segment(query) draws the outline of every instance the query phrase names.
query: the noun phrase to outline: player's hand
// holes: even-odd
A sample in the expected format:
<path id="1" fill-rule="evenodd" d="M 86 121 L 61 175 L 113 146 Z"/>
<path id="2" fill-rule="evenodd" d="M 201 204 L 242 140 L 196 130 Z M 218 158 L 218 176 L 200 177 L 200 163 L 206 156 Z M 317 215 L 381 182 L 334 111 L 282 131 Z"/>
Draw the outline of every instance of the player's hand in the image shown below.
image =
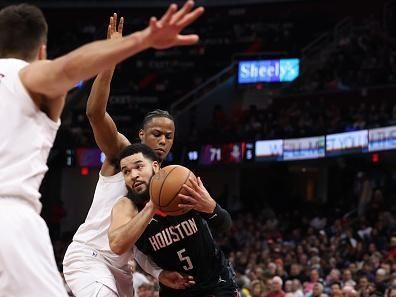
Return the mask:
<path id="1" fill-rule="evenodd" d="M 199 36 L 195 34 L 190 34 L 186 35 L 180 34 L 180 32 L 200 17 L 204 11 L 204 7 L 199 7 L 193 10 L 194 2 L 191 0 L 188 0 L 181 9 L 178 9 L 176 4 L 171 4 L 166 12 L 159 21 L 155 17 L 151 17 L 149 25 L 146 29 L 142 31 L 144 37 L 148 43 L 149 46 L 158 49 L 164 49 L 176 46 L 183 46 L 192 45 L 198 42 Z"/>
<path id="2" fill-rule="evenodd" d="M 144 205 L 143 206 L 148 209 L 151 211 L 149 212 L 154 212 L 159 209 L 158 208 L 151 200 L 147 201 L 144 201 Z"/>
<path id="3" fill-rule="evenodd" d="M 195 179 L 190 177 L 189 180 L 192 185 L 192 187 L 185 184 L 182 186 L 185 191 L 187 191 L 188 195 L 178 194 L 179 198 L 184 202 L 178 205 L 180 208 L 188 210 L 194 209 L 194 210 L 205 213 L 213 213 L 216 206 L 216 202 L 215 201 L 208 192 L 204 186 L 200 178 Z"/>
<path id="4" fill-rule="evenodd" d="M 159 282 L 166 286 L 170 288 L 177 289 L 185 289 L 194 285 L 196 283 L 195 282 L 192 276 L 186 275 L 182 275 L 181 273 L 162 270 L 159 276 Z"/>
<path id="5" fill-rule="evenodd" d="M 122 38 L 124 23 L 124 19 L 125 18 L 121 17 L 118 24 L 118 17 L 116 13 L 115 13 L 110 17 L 109 22 L 107 29 L 107 39 L 117 39 Z M 110 85 L 110 82 L 113 76 L 115 65 L 105 71 L 101 72 L 98 79 L 98 84 L 102 84 Z"/>
<path id="6" fill-rule="evenodd" d="M 114 39 L 121 38 L 123 33 L 124 19 L 125 18 L 121 17 L 118 24 L 117 26 L 118 18 L 118 17 L 116 13 L 114 13 L 113 16 L 110 17 L 109 23 L 107 31 L 107 39 Z"/>

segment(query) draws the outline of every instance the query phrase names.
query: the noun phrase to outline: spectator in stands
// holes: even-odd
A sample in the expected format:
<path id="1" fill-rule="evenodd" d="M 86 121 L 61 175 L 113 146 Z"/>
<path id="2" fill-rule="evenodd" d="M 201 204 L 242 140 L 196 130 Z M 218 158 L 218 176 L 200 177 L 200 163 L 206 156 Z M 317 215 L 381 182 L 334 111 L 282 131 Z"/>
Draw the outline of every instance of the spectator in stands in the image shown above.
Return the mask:
<path id="1" fill-rule="evenodd" d="M 345 297 L 351 297 L 364 296 L 366 295 L 362 295 L 358 294 L 358 293 L 353 287 L 349 286 L 345 286 L 344 288 L 343 286 L 342 292 L 342 296 Z"/>
<path id="2" fill-rule="evenodd" d="M 396 297 L 396 286 L 392 285 L 394 286 L 389 287 L 386 294 L 386 297 Z"/>
<path id="3" fill-rule="evenodd" d="M 302 272 L 302 268 L 300 264 L 298 263 L 292 263 L 290 267 L 290 271 L 289 276 L 290 279 L 297 279 L 301 282 L 305 281 L 305 277 L 303 273 Z"/>
<path id="4" fill-rule="evenodd" d="M 251 284 L 251 296 L 254 297 L 265 297 L 266 293 L 266 288 L 264 282 L 261 280 L 253 280 Z"/>
<path id="5" fill-rule="evenodd" d="M 137 297 L 155 297 L 155 293 L 154 284 L 152 283 L 142 283 L 138 288 L 137 293 Z"/>
<path id="6" fill-rule="evenodd" d="M 267 293 L 266 297 L 283 297 L 285 296 L 285 292 L 282 289 L 283 282 L 281 278 L 278 276 L 274 276 L 271 280 L 271 290 Z"/>
<path id="7" fill-rule="evenodd" d="M 293 297 L 302 297 L 304 296 L 303 289 L 301 283 L 299 279 L 293 279 L 292 282 L 292 287 Z"/>
<path id="8" fill-rule="evenodd" d="M 309 293 L 304 296 L 307 297 L 327 297 L 327 295 L 323 293 L 324 289 L 323 285 L 321 284 L 322 283 L 316 282 L 313 287 L 312 292 Z"/>
<path id="9" fill-rule="evenodd" d="M 150 284 L 150 281 L 147 276 L 143 273 L 139 271 L 138 272 L 136 261 L 133 259 L 132 259 L 128 261 L 128 264 L 132 274 L 133 284 L 134 296 L 139 296 L 138 292 L 141 285 L 146 284 Z"/>
<path id="10" fill-rule="evenodd" d="M 240 290 L 240 296 L 243 297 L 251 297 L 251 292 L 250 287 L 251 289 L 251 283 L 248 277 L 244 275 L 238 276 L 237 283 Z"/>
<path id="11" fill-rule="evenodd" d="M 287 280 L 286 280 L 284 285 L 285 297 L 293 297 L 293 281 L 289 279 Z"/>
<path id="12" fill-rule="evenodd" d="M 316 283 L 320 281 L 320 277 L 319 270 L 316 268 L 314 268 L 310 270 L 310 276 L 309 281 L 305 282 L 304 285 L 304 293 L 305 295 L 312 292 L 315 284 Z"/>
<path id="13" fill-rule="evenodd" d="M 388 276 L 385 269 L 381 268 L 379 268 L 376 272 L 375 280 L 375 284 L 376 292 L 377 292 L 381 295 L 385 295 L 385 291 L 388 286 Z"/>
<path id="14" fill-rule="evenodd" d="M 341 282 L 343 286 L 348 285 L 354 287 L 356 286 L 356 282 L 354 281 L 352 277 L 352 273 L 350 269 L 345 269 L 343 272 L 342 281 L 343 282 Z"/>
<path id="15" fill-rule="evenodd" d="M 339 282 L 340 280 L 340 271 L 337 269 L 333 268 L 327 276 L 326 279 L 326 286 L 329 286 L 335 282 Z"/>
<path id="16" fill-rule="evenodd" d="M 330 297 L 341 297 L 342 295 L 341 284 L 338 282 L 333 282 L 335 283 L 331 284 Z"/>

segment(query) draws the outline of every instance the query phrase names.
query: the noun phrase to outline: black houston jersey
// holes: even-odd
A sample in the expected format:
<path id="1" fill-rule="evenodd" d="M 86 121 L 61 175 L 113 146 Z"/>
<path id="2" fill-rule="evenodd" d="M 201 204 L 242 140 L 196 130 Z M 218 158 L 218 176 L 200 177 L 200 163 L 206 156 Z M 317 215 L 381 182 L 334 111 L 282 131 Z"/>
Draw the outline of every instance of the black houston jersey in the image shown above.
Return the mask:
<path id="1" fill-rule="evenodd" d="M 195 287 L 206 288 L 211 287 L 217 283 L 221 272 L 228 265 L 223 253 L 216 245 L 206 221 L 198 212 L 191 211 L 186 214 L 181 216 L 165 216 L 155 215 L 135 245 L 142 252 L 148 255 L 164 270 L 184 272 L 189 275 L 193 276 L 196 283 Z M 173 290 L 163 287 L 162 289 L 169 292 Z"/>

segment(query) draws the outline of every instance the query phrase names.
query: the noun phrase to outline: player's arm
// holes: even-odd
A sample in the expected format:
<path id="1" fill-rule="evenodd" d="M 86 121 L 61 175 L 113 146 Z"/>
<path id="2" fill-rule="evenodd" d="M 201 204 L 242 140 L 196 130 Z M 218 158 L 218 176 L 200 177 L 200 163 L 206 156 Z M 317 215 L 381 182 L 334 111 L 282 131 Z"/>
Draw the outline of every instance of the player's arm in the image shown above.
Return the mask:
<path id="1" fill-rule="evenodd" d="M 211 213 L 201 213 L 201 215 L 208 223 L 210 228 L 216 232 L 220 232 L 219 233 L 228 231 L 231 228 L 232 224 L 232 220 L 231 216 L 228 212 L 228 211 L 223 208 L 218 204 L 216 204 L 216 206 L 213 212 Z"/>
<path id="2" fill-rule="evenodd" d="M 182 30 L 197 19 L 204 12 L 202 7 L 192 10 L 194 4 L 193 1 L 189 1 L 178 11 L 176 5 L 172 4 L 160 20 L 152 16 L 149 26 L 145 29 L 119 39 L 113 39 L 93 42 L 52 61 L 40 61 L 32 63 L 21 70 L 20 75 L 23 84 L 29 92 L 43 95 L 49 99 L 57 99 L 63 95 L 81 80 L 85 80 L 133 55 L 151 47 L 157 49 L 163 49 L 175 46 L 195 44 L 198 40 L 198 35 L 183 35 L 179 34 Z"/>
<path id="3" fill-rule="evenodd" d="M 48 99 L 56 99 L 63 95 L 80 81 L 88 79 L 100 72 L 132 55 L 149 48 L 148 40 L 141 31 L 133 34 L 117 40 L 112 40 L 96 41 L 81 47 L 74 51 L 66 55 L 51 61 L 49 60 L 33 62 L 20 71 L 20 76 L 24 85 L 29 92 L 36 93 L 44 95 Z"/>
<path id="4" fill-rule="evenodd" d="M 157 279 L 164 285 L 171 288 L 176 289 L 184 289 L 191 286 L 195 284 L 195 282 L 192 276 L 183 275 L 178 272 L 174 271 L 167 271 L 162 269 L 148 256 L 141 251 L 135 246 L 134 246 L 133 250 L 134 258 L 136 261 L 145 272 L 148 273 Z"/>
<path id="5" fill-rule="evenodd" d="M 117 254 L 120 255 L 131 249 L 144 231 L 150 221 L 154 215 L 155 209 L 151 201 L 149 201 L 143 209 L 139 213 L 137 208 L 131 200 L 125 197 L 123 197 L 113 206 L 110 226 L 108 232 L 109 244 L 112 251 Z"/>
<path id="6" fill-rule="evenodd" d="M 217 205 L 216 201 L 211 197 L 201 180 L 199 176 L 196 180 L 192 178 L 189 179 L 192 185 L 192 188 L 184 183 L 183 188 L 187 191 L 188 195 L 180 194 L 179 195 L 183 203 L 178 206 L 187 210 L 193 209 L 201 213 L 201 216 L 208 222 L 209 226 L 213 231 L 218 232 L 224 232 L 229 230 L 232 224 L 232 220 L 230 214 L 218 204 Z"/>
<path id="7" fill-rule="evenodd" d="M 130 145 L 128 139 L 118 132 L 116 125 L 106 110 L 110 93 L 110 87 L 115 68 L 113 65 L 112 67 L 104 71 L 100 72 L 94 81 L 87 102 L 87 108 L 86 113 L 93 131 L 96 143 L 106 157 L 106 161 L 101 170 L 103 175 L 110 175 L 114 174 L 112 165 L 117 157 L 121 149 L 127 145 Z M 107 31 L 107 39 L 118 39 L 122 37 L 124 19 L 121 17 L 117 27 L 117 14 L 114 14 L 110 19 Z"/>

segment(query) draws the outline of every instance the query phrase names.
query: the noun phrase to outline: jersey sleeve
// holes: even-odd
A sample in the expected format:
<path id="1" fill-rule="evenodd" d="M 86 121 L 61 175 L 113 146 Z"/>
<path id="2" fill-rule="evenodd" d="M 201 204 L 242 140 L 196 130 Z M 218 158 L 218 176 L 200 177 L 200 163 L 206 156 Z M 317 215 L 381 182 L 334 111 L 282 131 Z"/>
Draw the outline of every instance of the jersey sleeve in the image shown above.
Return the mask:
<path id="1" fill-rule="evenodd" d="M 207 221 L 209 226 L 211 230 L 217 233 L 219 233 L 228 231 L 231 227 L 232 223 L 231 215 L 229 214 L 227 210 L 223 209 L 219 204 L 216 204 L 216 206 L 212 214 L 201 213 L 201 216 Z"/>

